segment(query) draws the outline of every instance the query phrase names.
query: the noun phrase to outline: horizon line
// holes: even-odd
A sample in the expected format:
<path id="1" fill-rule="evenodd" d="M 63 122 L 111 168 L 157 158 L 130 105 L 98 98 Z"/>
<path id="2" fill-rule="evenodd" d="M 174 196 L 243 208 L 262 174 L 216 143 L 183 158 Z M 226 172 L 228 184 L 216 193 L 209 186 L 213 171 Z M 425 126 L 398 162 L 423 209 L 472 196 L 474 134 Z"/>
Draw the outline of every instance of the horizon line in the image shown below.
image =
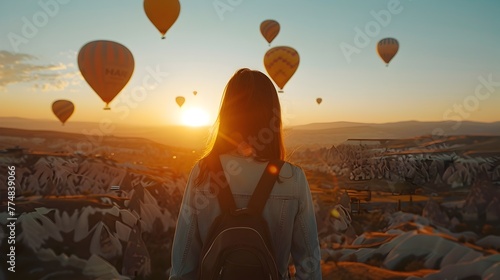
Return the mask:
<path id="1" fill-rule="evenodd" d="M 413 120 L 388 121 L 386 122 L 367 122 L 351 121 L 341 120 L 337 121 L 315 122 L 298 124 L 288 125 L 283 125 L 283 128 L 287 128 L 301 126 L 316 125 L 329 124 L 340 123 L 353 124 L 376 125 L 406 123 L 412 122 L 415 123 L 452 123 L 457 121 L 445 120 L 432 120 L 426 121 L 418 120 L 413 119 Z M 125 122 L 115 122 L 115 124 L 120 125 L 136 127 L 176 127 L 191 128 L 195 129 L 200 128 L 210 128 L 214 126 L 214 124 L 210 125 L 195 126 L 191 126 L 180 124 L 175 124 L 171 123 L 151 125 L 130 124 Z M 27 121 L 44 121 L 48 122 L 59 123 L 59 121 L 57 120 L 43 118 L 37 119 L 14 116 L 0 116 L 0 120 L 5 119 L 17 119 Z M 473 123 L 492 124 L 500 122 L 500 120 L 488 122 L 484 121 L 467 120 L 463 120 L 460 122 Z M 98 124 L 98 121 L 73 121 L 68 123 L 81 124 Z M 4 127 L 1 125 L 0 123 L 0 127 Z"/>

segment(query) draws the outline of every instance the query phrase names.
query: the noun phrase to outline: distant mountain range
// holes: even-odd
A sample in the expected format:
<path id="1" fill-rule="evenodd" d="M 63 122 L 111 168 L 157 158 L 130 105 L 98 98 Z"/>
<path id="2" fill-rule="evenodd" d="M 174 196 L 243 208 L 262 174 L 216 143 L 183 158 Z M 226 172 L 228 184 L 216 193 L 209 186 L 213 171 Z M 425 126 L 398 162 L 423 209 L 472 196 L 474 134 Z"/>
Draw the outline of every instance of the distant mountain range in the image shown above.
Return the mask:
<path id="1" fill-rule="evenodd" d="M 286 134 L 286 142 L 287 146 L 292 147 L 302 146 L 313 147 L 329 146 L 341 143 L 351 138 L 362 139 L 397 139 L 412 138 L 427 135 L 442 135 L 446 136 L 457 135 L 483 135 L 496 136 L 500 135 L 500 122 L 487 123 L 464 121 L 460 123 L 446 121 L 436 122 L 402 121 L 403 122 L 385 123 L 378 124 L 374 123 L 338 122 L 322 123 L 315 123 L 291 127 Z"/>
<path id="2" fill-rule="evenodd" d="M 436 122 L 402 121 L 391 123 L 379 123 L 336 122 L 316 123 L 286 127 L 285 132 L 285 144 L 289 147 L 327 147 L 338 144 L 352 138 L 361 139 L 393 139 L 410 138 L 425 135 L 439 134 L 448 135 L 500 135 L 500 122 L 493 122 L 489 123 L 465 121 L 460 123 L 447 121 Z M 37 120 L 13 117 L 0 117 L 0 127 L 45 131 L 55 131 L 82 134 L 97 137 L 105 135 L 146 138 L 164 144 L 172 146 L 194 148 L 203 148 L 208 141 L 210 134 L 210 127 L 160 126 L 138 126 L 123 124 L 103 124 L 88 122 L 70 122 L 63 126 L 55 120 Z"/>
<path id="3" fill-rule="evenodd" d="M 13 117 L 0 117 L 0 127 L 39 131 L 52 131 L 72 133 L 95 138 L 106 135 L 111 136 L 123 137 L 144 138 L 152 140 L 156 142 L 170 146 L 189 148 L 200 148 L 204 147 L 208 139 L 209 133 L 209 127 L 203 127 L 169 126 L 140 126 L 117 123 L 118 124 L 110 123 L 101 124 L 94 122 L 69 122 L 62 126 L 58 121 L 48 120 L 38 120 Z M 36 135 L 31 136 L 36 137 Z"/>

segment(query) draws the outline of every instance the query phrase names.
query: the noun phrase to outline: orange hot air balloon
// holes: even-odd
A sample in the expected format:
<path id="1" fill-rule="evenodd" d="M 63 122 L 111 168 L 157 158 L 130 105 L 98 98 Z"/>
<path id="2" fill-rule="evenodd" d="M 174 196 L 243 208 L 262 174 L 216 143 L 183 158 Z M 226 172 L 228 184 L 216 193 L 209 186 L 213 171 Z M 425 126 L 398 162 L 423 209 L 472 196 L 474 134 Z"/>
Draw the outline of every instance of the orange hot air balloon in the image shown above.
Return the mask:
<path id="1" fill-rule="evenodd" d="M 177 103 L 179 107 L 183 107 L 182 106 L 185 102 L 185 98 L 181 96 L 177 96 L 179 97 L 176 97 L 176 103 Z"/>
<path id="2" fill-rule="evenodd" d="M 180 11 L 180 5 L 179 0 L 144 0 L 144 9 L 146 14 L 149 19 L 162 35 L 162 39 L 165 39 L 165 35 L 178 18 Z"/>
<path id="3" fill-rule="evenodd" d="M 196 96 L 197 95 L 197 91 L 193 91 L 193 94 Z"/>
<path id="4" fill-rule="evenodd" d="M 109 110 L 108 104 L 112 101 L 128 82 L 134 70 L 134 59 L 132 53 L 124 46 L 116 42 L 101 40 L 89 42 L 80 49 L 78 56 L 78 63 L 81 74 L 87 82 L 106 104 L 105 110 Z"/>
<path id="5" fill-rule="evenodd" d="M 266 53 L 264 57 L 264 65 L 268 73 L 273 80 L 281 90 L 278 92 L 283 92 L 283 88 L 296 71 L 298 67 L 300 59 L 298 52 L 294 49 L 290 47 L 283 46 L 279 46 L 270 49 Z"/>
<path id="6" fill-rule="evenodd" d="M 316 101 L 318 105 L 322 103 L 322 98 L 317 98 Z"/>
<path id="7" fill-rule="evenodd" d="M 260 28 L 261 33 L 268 43 L 270 44 L 273 40 L 278 34 L 280 30 L 280 26 L 278 22 L 274 20 L 266 20 L 261 23 Z"/>
<path id="8" fill-rule="evenodd" d="M 380 40 L 377 45 L 377 53 L 386 64 L 387 67 L 389 63 L 396 54 L 399 48 L 399 44 L 397 40 L 393 38 L 385 38 L 381 40 Z"/>
<path id="9" fill-rule="evenodd" d="M 73 113 L 74 111 L 74 105 L 71 101 L 65 100 L 57 100 L 52 103 L 52 111 L 61 122 L 63 126 L 65 123 Z"/>

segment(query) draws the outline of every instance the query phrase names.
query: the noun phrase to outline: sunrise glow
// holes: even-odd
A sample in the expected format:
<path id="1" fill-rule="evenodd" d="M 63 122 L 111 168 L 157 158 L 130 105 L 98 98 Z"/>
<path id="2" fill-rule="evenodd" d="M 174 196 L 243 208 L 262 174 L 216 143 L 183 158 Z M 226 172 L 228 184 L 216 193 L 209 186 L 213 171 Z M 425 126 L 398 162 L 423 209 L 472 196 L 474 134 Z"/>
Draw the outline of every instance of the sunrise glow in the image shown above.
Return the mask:
<path id="1" fill-rule="evenodd" d="M 193 108 L 187 108 L 182 112 L 181 121 L 183 125 L 194 127 L 204 126 L 209 124 L 210 120 L 209 114 L 203 109 L 201 108 L 195 107 L 191 107 Z"/>

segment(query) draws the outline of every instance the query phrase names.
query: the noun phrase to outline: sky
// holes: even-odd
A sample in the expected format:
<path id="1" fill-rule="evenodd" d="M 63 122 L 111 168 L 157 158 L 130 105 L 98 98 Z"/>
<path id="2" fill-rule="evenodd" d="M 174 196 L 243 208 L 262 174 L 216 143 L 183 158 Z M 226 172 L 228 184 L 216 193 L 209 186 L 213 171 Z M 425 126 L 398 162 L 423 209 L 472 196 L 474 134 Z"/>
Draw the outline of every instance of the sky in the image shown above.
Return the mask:
<path id="1" fill-rule="evenodd" d="M 0 117 L 15 117 L 56 120 L 51 109 L 52 102 L 59 99 L 72 100 L 76 109 L 66 125 L 80 121 L 98 122 L 104 120 L 120 123 L 143 125 L 178 125 L 198 116 L 193 111 L 204 112 L 203 123 L 210 124 L 215 120 L 225 84 L 237 69 L 246 67 L 267 73 L 263 63 L 264 54 L 273 46 L 291 46 L 301 55 L 299 67 L 280 95 L 285 125 L 341 121 L 379 123 L 413 120 L 422 121 L 463 120 L 487 122 L 500 121 L 500 1 L 496 0 L 327 0 L 180 0 L 181 10 L 178 19 L 168 31 L 164 40 L 146 15 L 141 0 L 25 0 L 21 1 L 1 1 L 0 9 Z M 103 111 L 104 103 L 81 76 L 77 61 L 78 52 L 83 45 L 94 40 L 110 40 L 125 45 L 134 55 L 135 68 L 131 79 L 110 105 L 111 110 Z M 376 42 L 387 37 L 397 38 L 399 50 L 387 68 L 376 52 Z M 259 24 L 268 18 L 280 22 L 281 30 L 270 46 L 260 33 Z M 158 82 L 138 95 L 144 79 L 151 76 Z M 184 96 L 186 100 L 181 109 L 175 102 L 176 96 Z M 315 101 L 319 96 L 324 100 L 319 106 Z"/>

